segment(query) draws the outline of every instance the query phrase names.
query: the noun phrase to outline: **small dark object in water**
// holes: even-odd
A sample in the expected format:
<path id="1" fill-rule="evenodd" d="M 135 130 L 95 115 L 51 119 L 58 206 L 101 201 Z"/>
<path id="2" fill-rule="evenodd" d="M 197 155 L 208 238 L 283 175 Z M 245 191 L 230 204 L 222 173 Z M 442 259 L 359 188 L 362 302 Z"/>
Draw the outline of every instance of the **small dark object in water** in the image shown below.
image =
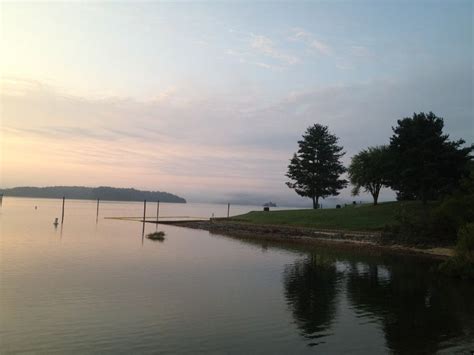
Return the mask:
<path id="1" fill-rule="evenodd" d="M 147 235 L 147 238 L 151 240 L 158 241 L 163 241 L 165 240 L 164 235 L 165 237 L 165 233 L 162 231 L 156 231 L 158 232 L 151 233 Z"/>

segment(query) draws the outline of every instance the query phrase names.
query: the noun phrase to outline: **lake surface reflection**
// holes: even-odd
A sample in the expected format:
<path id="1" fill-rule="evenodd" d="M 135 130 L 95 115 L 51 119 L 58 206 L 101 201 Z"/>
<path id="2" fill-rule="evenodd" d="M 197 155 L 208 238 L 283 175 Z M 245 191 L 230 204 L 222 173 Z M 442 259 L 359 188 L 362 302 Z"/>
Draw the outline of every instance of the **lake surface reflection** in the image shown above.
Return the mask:
<path id="1" fill-rule="evenodd" d="M 166 233 L 166 241 L 159 243 L 142 238 L 142 225 L 138 222 L 103 219 L 104 216 L 141 216 L 141 203 L 103 203 L 98 224 L 95 219 L 95 203 L 91 201 L 67 201 L 65 224 L 54 229 L 53 220 L 60 215 L 60 200 L 4 198 L 0 213 L 1 242 L 0 247 L 0 352 L 123 353 L 313 353 L 401 353 L 466 352 L 474 347 L 474 286 L 468 282 L 437 278 L 430 270 L 437 262 L 384 253 L 344 251 L 321 247 L 302 247 L 215 235 L 208 232 L 160 225 Z M 226 215 L 227 205 L 162 205 L 159 212 L 164 215 Z M 234 213 L 247 212 L 252 206 L 235 208 Z M 156 231 L 155 225 L 146 224 L 146 233 Z"/>

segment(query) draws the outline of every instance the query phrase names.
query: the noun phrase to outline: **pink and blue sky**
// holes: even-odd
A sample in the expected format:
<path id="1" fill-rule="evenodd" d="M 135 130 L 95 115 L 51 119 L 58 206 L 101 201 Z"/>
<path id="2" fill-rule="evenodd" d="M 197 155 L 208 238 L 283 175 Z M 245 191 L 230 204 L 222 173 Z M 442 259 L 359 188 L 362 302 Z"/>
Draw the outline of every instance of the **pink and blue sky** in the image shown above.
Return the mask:
<path id="1" fill-rule="evenodd" d="M 125 3 L 99 2 L 1 3 L 0 91 L 1 186 L 102 185 L 167 191 L 179 194 L 191 201 L 273 200 L 285 205 L 301 201 L 284 183 L 288 161 L 297 149 L 297 141 L 308 125 L 316 123 L 327 124 L 347 153 L 343 161 L 348 164 L 351 156 L 368 146 L 387 143 L 396 120 L 419 111 L 432 111 L 445 118 L 446 131 L 454 138 L 473 142 L 473 8 L 472 1 L 449 1 L 225 2 Z M 340 195 L 351 200 L 349 187 Z"/>

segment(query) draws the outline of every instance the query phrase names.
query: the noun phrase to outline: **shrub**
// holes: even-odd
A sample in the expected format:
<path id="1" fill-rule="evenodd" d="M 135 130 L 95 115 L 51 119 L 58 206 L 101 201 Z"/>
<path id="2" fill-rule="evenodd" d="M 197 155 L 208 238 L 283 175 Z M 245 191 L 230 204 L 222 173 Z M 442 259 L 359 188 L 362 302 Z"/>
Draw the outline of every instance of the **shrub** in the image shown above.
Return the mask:
<path id="1" fill-rule="evenodd" d="M 425 206 L 411 204 L 409 205 L 401 205 L 395 218 L 396 224 L 390 225 L 385 227 L 382 233 L 382 242 L 389 244 L 400 244 L 421 246 L 428 246 L 444 244 L 452 244 L 452 240 L 451 242 L 445 238 L 441 238 L 435 231 L 433 227 L 433 216 L 429 205 Z M 421 208 L 412 208 L 415 206 L 419 206 Z"/>
<path id="2" fill-rule="evenodd" d="M 439 235 L 443 235 L 454 239 L 458 233 L 461 227 L 474 221 L 474 194 L 463 194 L 459 193 L 448 197 L 433 211 L 433 230 Z"/>
<path id="3" fill-rule="evenodd" d="M 460 229 L 458 239 L 456 246 L 456 251 L 457 255 L 460 255 L 474 263 L 474 223 L 467 223 L 464 227 Z"/>
<path id="4" fill-rule="evenodd" d="M 453 276 L 474 279 L 474 223 L 468 223 L 459 230 L 455 252 L 457 254 L 441 264 L 439 268 L 441 272 Z"/>

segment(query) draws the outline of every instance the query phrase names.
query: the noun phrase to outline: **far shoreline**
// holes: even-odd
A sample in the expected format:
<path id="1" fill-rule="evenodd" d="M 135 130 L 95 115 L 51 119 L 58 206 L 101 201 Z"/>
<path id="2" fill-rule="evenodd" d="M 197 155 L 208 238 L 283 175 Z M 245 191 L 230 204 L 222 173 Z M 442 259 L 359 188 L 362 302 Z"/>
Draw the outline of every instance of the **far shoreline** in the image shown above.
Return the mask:
<path id="1" fill-rule="evenodd" d="M 19 196 L 7 195 L 3 195 L 4 200 L 8 198 L 23 199 L 40 199 L 61 200 L 62 202 L 62 197 L 56 197 L 34 196 Z M 116 200 L 100 199 L 100 203 L 110 203 L 108 202 L 117 203 L 127 203 L 134 202 L 143 204 L 144 200 Z M 98 199 L 82 198 L 73 197 L 75 198 L 69 198 L 65 196 L 65 201 L 88 201 L 96 203 Z M 160 201 L 160 203 L 181 204 L 187 204 L 190 202 L 176 202 Z M 156 203 L 156 201 L 151 200 L 147 200 L 147 203 Z"/>

